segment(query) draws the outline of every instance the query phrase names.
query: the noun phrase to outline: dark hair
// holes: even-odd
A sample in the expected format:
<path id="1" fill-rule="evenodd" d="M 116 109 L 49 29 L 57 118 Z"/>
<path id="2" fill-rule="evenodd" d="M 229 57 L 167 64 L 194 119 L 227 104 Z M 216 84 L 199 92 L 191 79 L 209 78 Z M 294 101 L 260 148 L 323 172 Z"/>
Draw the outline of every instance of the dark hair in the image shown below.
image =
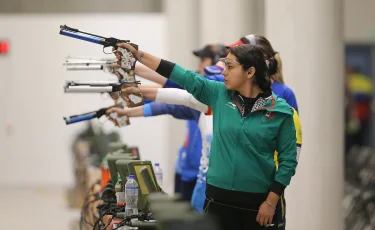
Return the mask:
<path id="1" fill-rule="evenodd" d="M 219 60 L 220 58 L 224 58 L 226 57 L 228 53 L 225 45 L 221 44 L 210 44 L 205 47 L 205 49 L 209 50 L 210 54 L 210 58 L 212 58 L 212 62 L 211 65 L 215 65 Z"/>
<path id="2" fill-rule="evenodd" d="M 256 69 L 254 83 L 258 85 L 263 91 L 267 91 L 271 89 L 271 82 L 269 77 L 277 68 L 277 61 L 273 58 L 268 59 L 270 70 L 268 67 L 265 58 L 264 54 L 259 46 L 255 45 L 245 44 L 230 48 L 229 52 L 237 57 L 238 62 L 242 65 L 244 70 L 246 70 L 253 66 Z"/>
<path id="3" fill-rule="evenodd" d="M 266 61 L 268 68 L 268 72 L 269 76 L 275 75 L 277 73 L 278 69 L 278 63 L 275 57 L 272 57 L 267 60 Z"/>

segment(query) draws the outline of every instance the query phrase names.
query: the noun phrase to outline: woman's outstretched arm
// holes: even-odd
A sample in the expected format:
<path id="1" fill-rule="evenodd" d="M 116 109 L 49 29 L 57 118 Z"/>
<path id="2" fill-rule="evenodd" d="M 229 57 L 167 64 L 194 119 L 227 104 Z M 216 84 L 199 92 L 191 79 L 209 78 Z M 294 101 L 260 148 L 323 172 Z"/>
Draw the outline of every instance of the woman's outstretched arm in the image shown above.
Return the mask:
<path id="1" fill-rule="evenodd" d="M 144 65 L 138 62 L 135 67 L 135 74 L 143 78 L 158 84 L 163 86 L 166 84 L 167 80 L 167 79 L 151 69 Z"/>
<path id="2" fill-rule="evenodd" d="M 122 90 L 125 93 L 142 93 L 143 97 L 150 100 L 154 100 L 159 102 L 163 102 L 168 104 L 183 105 L 199 111 L 205 113 L 208 111 L 208 106 L 200 102 L 196 99 L 189 93 L 186 90 L 170 88 L 159 88 L 129 87 Z"/>
<path id="3" fill-rule="evenodd" d="M 199 101 L 211 107 L 215 104 L 219 95 L 226 91 L 224 84 L 219 82 L 213 81 L 208 80 L 203 76 L 199 74 L 194 71 L 188 70 L 178 65 L 160 58 L 152 55 L 141 50 L 138 50 L 129 44 L 125 43 L 119 43 L 118 46 L 129 50 L 138 60 L 140 62 L 152 70 L 153 70 L 160 74 L 160 75 L 170 79 L 177 84 L 185 89 L 195 97 Z"/>

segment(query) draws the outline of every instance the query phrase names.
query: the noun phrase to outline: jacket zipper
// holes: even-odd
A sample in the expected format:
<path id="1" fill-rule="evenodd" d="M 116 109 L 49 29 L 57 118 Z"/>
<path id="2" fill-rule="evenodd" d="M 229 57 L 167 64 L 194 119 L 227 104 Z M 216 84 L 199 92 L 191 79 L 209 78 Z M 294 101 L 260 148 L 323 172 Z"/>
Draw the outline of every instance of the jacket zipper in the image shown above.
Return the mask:
<path id="1" fill-rule="evenodd" d="M 240 121 L 241 127 L 240 127 L 243 131 L 243 127 L 246 117 L 248 116 L 245 116 L 245 107 L 244 100 L 240 97 L 242 101 L 240 113 L 241 113 L 241 123 Z M 234 176 L 235 178 L 235 172 L 236 172 L 235 170 L 232 178 L 232 190 L 235 191 L 235 186 L 234 182 L 235 180 Z M 254 112 L 257 111 L 265 109 L 266 108 L 257 108 Z M 270 116 L 270 112 L 267 112 L 266 116 L 268 117 Z M 235 156 L 235 158 L 237 157 L 237 154 Z M 237 105 L 237 107 L 239 107 L 238 104 Z M 252 112 L 250 112 L 250 113 L 246 115 L 248 115 Z M 237 152 L 236 150 L 235 153 L 238 153 Z M 235 163 L 236 161 L 236 159 L 234 161 Z M 236 100 L 234 101 L 237 103 Z"/>
<path id="2" fill-rule="evenodd" d="M 241 105 L 241 109 L 240 114 L 241 112 L 241 118 L 242 116 L 240 123 L 241 124 L 240 128 L 243 129 L 243 126 L 246 118 L 245 113 L 245 106 L 243 102 Z M 232 191 L 235 191 L 235 176 L 236 178 L 235 172 L 236 172 L 235 170 L 233 175 L 232 182 Z M 235 158 L 237 158 L 237 155 L 236 153 Z M 236 162 L 236 159 L 233 161 Z M 235 166 L 234 168 L 236 168 Z M 237 150 L 236 152 L 237 153 Z"/>

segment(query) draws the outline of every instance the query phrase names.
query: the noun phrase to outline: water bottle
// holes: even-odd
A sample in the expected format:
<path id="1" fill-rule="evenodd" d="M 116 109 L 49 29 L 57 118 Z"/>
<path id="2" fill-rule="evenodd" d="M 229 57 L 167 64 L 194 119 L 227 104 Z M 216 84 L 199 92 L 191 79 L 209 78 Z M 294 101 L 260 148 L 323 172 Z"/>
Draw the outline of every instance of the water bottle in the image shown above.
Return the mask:
<path id="1" fill-rule="evenodd" d="M 163 185 L 163 173 L 159 163 L 155 163 L 154 166 L 154 171 L 157 182 L 160 188 L 161 187 L 162 189 Z"/>
<path id="2" fill-rule="evenodd" d="M 117 201 L 117 205 L 120 206 L 124 206 L 125 204 L 125 198 L 124 185 L 119 174 L 118 175 L 118 179 L 115 185 L 115 189 Z"/>
<path id="3" fill-rule="evenodd" d="M 128 217 L 134 215 L 138 215 L 138 190 L 139 190 L 137 181 L 135 180 L 135 176 L 133 175 L 129 175 L 128 179 L 125 185 L 125 204 L 126 202 L 125 211 L 125 216 Z"/>

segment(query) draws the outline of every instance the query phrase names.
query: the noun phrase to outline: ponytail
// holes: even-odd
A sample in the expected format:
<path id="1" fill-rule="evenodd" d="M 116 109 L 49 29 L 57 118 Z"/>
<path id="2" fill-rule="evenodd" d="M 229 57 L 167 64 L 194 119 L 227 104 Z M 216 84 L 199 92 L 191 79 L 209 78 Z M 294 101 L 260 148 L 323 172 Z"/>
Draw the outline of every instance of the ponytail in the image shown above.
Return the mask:
<path id="1" fill-rule="evenodd" d="M 265 77 L 257 77 L 260 75 L 255 75 L 255 80 L 256 84 L 260 87 L 262 91 L 267 91 L 271 89 L 271 85 L 272 85 L 270 78 L 270 76 L 276 75 L 278 63 L 276 59 L 273 57 L 269 58 L 271 59 L 266 60 L 267 68 L 267 72 Z"/>
<path id="2" fill-rule="evenodd" d="M 270 77 L 257 77 L 257 75 L 254 77 L 256 77 L 255 79 L 256 83 L 262 91 L 266 92 L 270 90 L 271 90 L 271 82 L 269 78 Z"/>
<path id="3" fill-rule="evenodd" d="M 276 70 L 277 70 L 275 74 L 273 75 L 271 75 L 273 80 L 274 80 L 282 84 L 285 84 L 283 77 L 282 70 L 282 63 L 281 59 L 280 54 L 276 52 L 274 55 L 274 58 L 277 62 Z"/>
<path id="4" fill-rule="evenodd" d="M 267 60 L 266 61 L 268 69 L 268 76 L 272 76 L 276 74 L 278 70 L 278 61 L 273 57 L 272 57 Z"/>

